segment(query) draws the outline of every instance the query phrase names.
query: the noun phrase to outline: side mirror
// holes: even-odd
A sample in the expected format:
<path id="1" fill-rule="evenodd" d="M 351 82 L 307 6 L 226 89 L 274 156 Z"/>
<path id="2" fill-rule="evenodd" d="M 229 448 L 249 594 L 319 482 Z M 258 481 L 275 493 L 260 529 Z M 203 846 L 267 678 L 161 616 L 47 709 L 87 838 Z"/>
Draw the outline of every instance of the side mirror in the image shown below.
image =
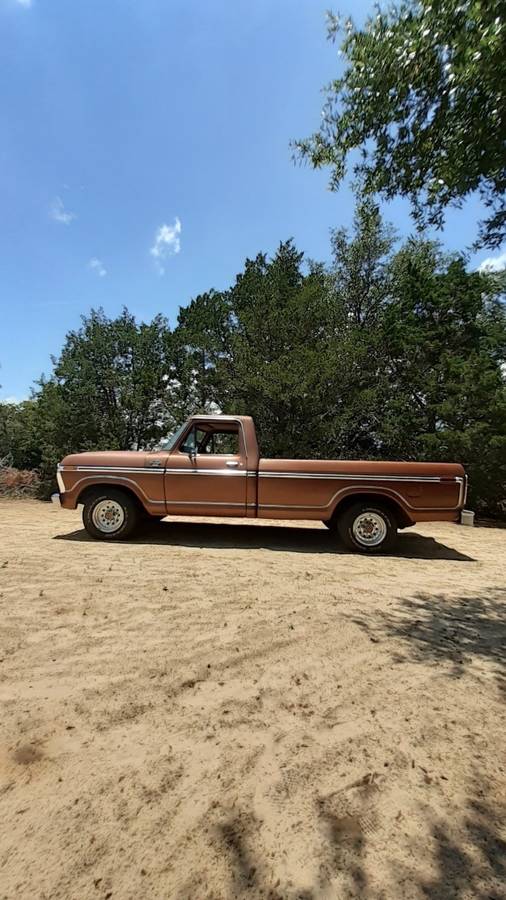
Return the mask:
<path id="1" fill-rule="evenodd" d="M 195 447 L 185 444 L 181 447 L 181 451 L 188 454 L 189 458 L 193 461 L 196 459 L 197 453 Z"/>

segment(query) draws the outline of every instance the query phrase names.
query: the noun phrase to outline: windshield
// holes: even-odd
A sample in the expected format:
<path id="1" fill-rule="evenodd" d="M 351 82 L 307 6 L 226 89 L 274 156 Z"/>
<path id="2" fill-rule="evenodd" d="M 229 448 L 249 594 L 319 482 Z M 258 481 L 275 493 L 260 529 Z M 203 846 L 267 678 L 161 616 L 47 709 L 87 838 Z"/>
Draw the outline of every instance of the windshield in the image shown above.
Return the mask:
<path id="1" fill-rule="evenodd" d="M 187 422 L 184 422 L 181 426 L 166 438 L 160 441 L 159 448 L 161 450 L 167 451 L 171 451 L 174 447 L 178 441 L 181 436 L 187 425 Z"/>

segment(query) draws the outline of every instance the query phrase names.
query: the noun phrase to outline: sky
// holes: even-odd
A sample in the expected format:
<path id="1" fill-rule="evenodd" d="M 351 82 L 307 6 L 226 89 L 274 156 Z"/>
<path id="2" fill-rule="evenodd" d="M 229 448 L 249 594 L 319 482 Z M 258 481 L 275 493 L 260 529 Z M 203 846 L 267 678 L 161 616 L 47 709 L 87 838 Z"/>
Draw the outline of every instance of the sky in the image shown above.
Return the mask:
<path id="1" fill-rule="evenodd" d="M 328 260 L 330 228 L 351 225 L 354 199 L 348 186 L 333 194 L 327 189 L 328 175 L 294 163 L 289 143 L 317 129 L 322 105 L 321 88 L 340 71 L 336 47 L 326 41 L 325 16 L 328 0 L 91 0 L 0 0 L 0 229 L 0 400 L 26 399 L 34 380 L 51 371 L 51 354 L 59 354 L 67 331 L 79 327 L 81 314 L 100 306 L 113 316 L 125 305 L 140 319 L 149 320 L 160 311 L 175 325 L 179 308 L 202 291 L 230 286 L 247 257 L 274 252 L 279 241 L 292 237 L 310 259 Z M 473 200 L 461 212 L 452 212 L 440 237 L 450 251 L 470 247 L 482 208 Z M 407 203 L 397 199 L 384 210 L 402 236 L 414 232 Z M 373 2 L 341 0 L 340 11 L 351 9 L 358 22 L 373 7 Z M 479 265 L 490 252 L 471 257 L 471 266 Z"/>

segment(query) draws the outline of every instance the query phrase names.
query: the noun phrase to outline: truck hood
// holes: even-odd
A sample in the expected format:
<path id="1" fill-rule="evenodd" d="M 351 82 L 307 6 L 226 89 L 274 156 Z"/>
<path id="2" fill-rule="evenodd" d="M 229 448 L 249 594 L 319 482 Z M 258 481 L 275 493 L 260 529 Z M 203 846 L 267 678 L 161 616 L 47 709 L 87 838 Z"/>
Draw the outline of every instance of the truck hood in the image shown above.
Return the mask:
<path id="1" fill-rule="evenodd" d="M 148 466 L 152 466 L 154 461 L 160 461 L 158 465 L 163 465 L 165 461 L 167 454 L 163 452 L 159 453 L 146 451 L 88 451 L 84 452 L 67 455 L 61 462 L 61 466 L 73 468 L 75 467 L 126 468 L 144 468 Z"/>

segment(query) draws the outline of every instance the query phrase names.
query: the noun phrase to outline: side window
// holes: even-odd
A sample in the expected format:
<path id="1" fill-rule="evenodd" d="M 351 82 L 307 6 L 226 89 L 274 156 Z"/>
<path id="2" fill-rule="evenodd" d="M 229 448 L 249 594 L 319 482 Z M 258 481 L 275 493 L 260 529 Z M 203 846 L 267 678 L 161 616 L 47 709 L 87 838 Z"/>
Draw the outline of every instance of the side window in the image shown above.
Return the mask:
<path id="1" fill-rule="evenodd" d="M 207 440 L 204 441 L 200 452 L 216 455 L 222 454 L 225 455 L 239 455 L 239 436 L 237 431 L 215 431 L 207 436 Z"/>
<path id="2" fill-rule="evenodd" d="M 197 449 L 198 453 L 201 445 L 207 435 L 207 433 L 200 429 L 194 427 L 187 435 L 183 443 L 179 448 L 180 452 L 187 453 L 191 450 Z"/>

